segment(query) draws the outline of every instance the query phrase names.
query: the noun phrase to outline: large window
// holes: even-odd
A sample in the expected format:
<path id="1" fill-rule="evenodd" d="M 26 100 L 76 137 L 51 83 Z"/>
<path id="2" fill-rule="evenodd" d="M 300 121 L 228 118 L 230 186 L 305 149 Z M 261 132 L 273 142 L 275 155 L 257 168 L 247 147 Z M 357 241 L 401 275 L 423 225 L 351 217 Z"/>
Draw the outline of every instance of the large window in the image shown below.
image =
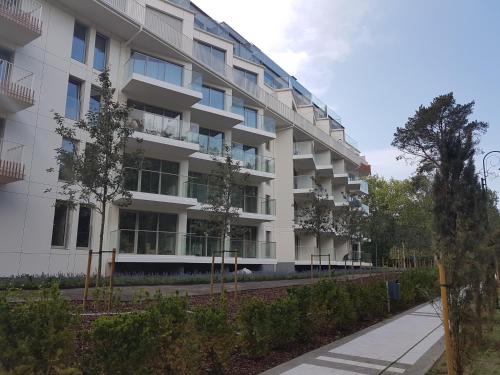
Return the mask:
<path id="1" fill-rule="evenodd" d="M 253 90 L 256 87 L 257 83 L 257 74 L 240 68 L 235 67 L 234 70 L 234 77 L 235 81 L 240 87 L 242 86 L 249 90 Z"/>
<path id="2" fill-rule="evenodd" d="M 51 244 L 52 247 L 59 247 L 63 248 L 66 247 L 67 238 L 69 230 L 69 205 L 63 201 L 57 200 L 55 205 L 53 221 L 53 226 Z"/>
<path id="3" fill-rule="evenodd" d="M 138 212 L 125 210 L 121 210 L 119 217 L 119 253 L 149 254 L 174 255 L 176 252 L 177 234 L 175 233 L 177 228 L 177 215 L 149 212 Z"/>
<path id="4" fill-rule="evenodd" d="M 245 106 L 244 111 L 244 122 L 245 126 L 253 128 L 257 128 L 257 110 L 252 109 Z"/>
<path id="5" fill-rule="evenodd" d="M 79 209 L 78 218 L 77 234 L 76 245 L 77 248 L 89 248 L 90 244 L 91 234 L 91 223 L 92 211 L 91 207 L 84 205 L 80 205 Z"/>
<path id="6" fill-rule="evenodd" d="M 179 138 L 180 134 L 180 125 L 182 117 L 182 113 L 172 111 L 129 100 L 128 102 L 128 106 L 134 108 L 131 113 L 132 125 L 137 131 L 169 138 Z"/>
<path id="7" fill-rule="evenodd" d="M 131 58 L 133 64 L 132 68 L 134 73 L 136 73 L 159 80 L 171 83 L 179 86 L 183 86 L 183 66 L 153 57 L 137 52 L 133 52 Z"/>
<path id="8" fill-rule="evenodd" d="M 222 155 L 224 148 L 224 133 L 219 131 L 214 130 L 200 127 L 199 130 L 199 138 L 200 152 L 217 155 Z"/>
<path id="9" fill-rule="evenodd" d="M 256 169 L 257 165 L 257 155 L 258 151 L 256 147 L 233 143 L 232 149 L 233 157 L 237 160 L 243 162 L 243 168 Z"/>
<path id="10" fill-rule="evenodd" d="M 64 181 L 68 181 L 72 179 L 73 175 L 73 160 L 76 150 L 76 141 L 67 137 L 63 137 L 61 147 L 64 152 L 61 156 L 62 156 L 62 160 L 60 160 L 59 171 L 59 180 Z"/>
<path id="11" fill-rule="evenodd" d="M 97 70 L 102 71 L 105 69 L 107 61 L 107 53 L 108 39 L 100 34 L 96 33 L 95 43 L 94 56 L 93 67 Z"/>
<path id="12" fill-rule="evenodd" d="M 201 104 L 220 109 L 225 110 L 224 100 L 225 92 L 208 86 L 202 85 L 202 97 Z"/>
<path id="13" fill-rule="evenodd" d="M 76 60 L 80 62 L 85 63 L 86 58 L 87 44 L 87 37 L 88 31 L 87 27 L 75 21 L 74 30 L 72 44 L 72 48 L 71 55 L 72 59 Z"/>
<path id="14" fill-rule="evenodd" d="M 79 120 L 80 116 L 81 106 L 81 92 L 82 82 L 72 77 L 70 77 L 68 81 L 67 95 L 66 102 L 65 117 L 69 119 L 75 120 Z"/>
<path id="15" fill-rule="evenodd" d="M 139 169 L 133 168 L 126 168 L 125 188 L 132 191 L 137 191 L 156 194 L 169 195 L 177 196 L 179 191 L 179 177 L 178 175 L 179 167 L 178 163 L 168 161 L 149 158 L 144 158 L 140 164 Z"/>

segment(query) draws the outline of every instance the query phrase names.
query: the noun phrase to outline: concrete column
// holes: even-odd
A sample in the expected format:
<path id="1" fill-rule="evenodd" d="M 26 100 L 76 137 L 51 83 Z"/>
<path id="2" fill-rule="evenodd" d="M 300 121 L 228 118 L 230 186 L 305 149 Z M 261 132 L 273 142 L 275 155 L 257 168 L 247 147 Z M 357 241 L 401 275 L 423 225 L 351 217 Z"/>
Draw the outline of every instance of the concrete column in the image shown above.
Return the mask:
<path id="1" fill-rule="evenodd" d="M 180 213 L 179 213 L 177 217 L 177 231 L 179 234 L 177 237 L 176 250 L 176 254 L 179 255 L 185 255 L 185 235 L 187 231 L 187 212 L 185 211 Z"/>
<path id="2" fill-rule="evenodd" d="M 293 220 L 294 216 L 293 199 L 293 129 L 289 128 L 278 132 L 276 142 L 276 149 L 280 150 L 275 154 L 276 160 L 276 179 L 275 181 L 277 194 L 276 195 L 276 209 L 275 238 L 277 243 L 276 254 L 278 263 L 277 270 L 286 270 L 290 271 L 294 269 L 295 254 L 294 245 L 294 235 Z"/>

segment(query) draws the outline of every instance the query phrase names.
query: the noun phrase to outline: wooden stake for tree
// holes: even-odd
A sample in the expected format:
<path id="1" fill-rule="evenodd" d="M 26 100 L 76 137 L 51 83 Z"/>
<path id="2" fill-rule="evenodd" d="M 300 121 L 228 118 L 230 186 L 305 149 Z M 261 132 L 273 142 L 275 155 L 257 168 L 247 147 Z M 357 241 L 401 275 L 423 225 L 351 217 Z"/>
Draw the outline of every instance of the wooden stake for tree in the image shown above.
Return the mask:
<path id="1" fill-rule="evenodd" d="M 109 295 L 108 306 L 108 310 L 110 310 L 112 305 L 113 289 L 113 278 L 115 270 L 116 254 L 116 250 L 117 249 L 113 248 L 112 253 L 111 265 L 111 269 L 109 281 Z"/>
<path id="2" fill-rule="evenodd" d="M 210 294 L 213 298 L 214 290 L 214 282 L 215 264 L 215 253 L 213 250 L 212 252 L 211 266 L 210 285 Z"/>
<path id="3" fill-rule="evenodd" d="M 92 253 L 93 253 L 92 249 L 89 249 L 88 256 L 87 268 L 86 272 L 85 285 L 83 300 L 83 309 L 85 310 L 88 297 L 88 293 L 90 281 L 91 266 L 92 260 Z"/>
<path id="4" fill-rule="evenodd" d="M 238 256 L 236 251 L 235 255 L 234 274 L 234 299 L 235 303 L 237 302 L 238 284 L 237 271 L 238 273 Z"/>
<path id="5" fill-rule="evenodd" d="M 455 375 L 453 360 L 452 343 L 450 334 L 449 321 L 449 310 L 447 294 L 447 289 L 445 269 L 441 261 L 438 262 L 439 278 L 440 286 L 443 317 L 444 334 L 445 342 L 445 347 L 447 367 L 448 375 Z"/>
<path id="6" fill-rule="evenodd" d="M 313 282 L 313 254 L 311 254 L 311 270 L 310 268 L 311 274 L 311 282 Z"/>

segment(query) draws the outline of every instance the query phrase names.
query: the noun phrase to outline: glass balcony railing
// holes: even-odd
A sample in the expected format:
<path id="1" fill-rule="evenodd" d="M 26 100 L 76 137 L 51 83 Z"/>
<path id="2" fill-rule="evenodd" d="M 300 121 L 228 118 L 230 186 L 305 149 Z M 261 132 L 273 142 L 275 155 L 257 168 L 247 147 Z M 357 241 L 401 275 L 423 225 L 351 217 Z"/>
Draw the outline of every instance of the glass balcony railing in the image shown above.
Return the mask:
<path id="1" fill-rule="evenodd" d="M 295 246 L 295 261 L 306 261 L 311 262 L 311 255 L 313 256 L 312 259 L 314 264 L 319 263 L 320 259 L 319 255 L 320 255 L 318 247 L 299 246 Z M 321 248 L 321 263 L 328 266 L 328 259 L 327 255 L 330 255 L 330 262 L 337 261 L 334 249 L 330 248 Z"/>
<path id="2" fill-rule="evenodd" d="M 232 198 L 232 206 L 236 208 L 241 208 L 243 212 L 267 215 L 275 215 L 276 209 L 276 199 L 264 198 L 253 196 L 248 196 L 236 194 Z M 187 196 L 191 198 L 196 198 L 201 203 L 205 203 L 209 202 L 210 198 L 219 194 L 220 189 L 217 185 L 201 184 L 190 181 L 187 181 L 185 190 L 187 192 Z"/>
<path id="3" fill-rule="evenodd" d="M 220 252 L 224 241 L 219 237 L 162 231 L 137 230 L 133 229 L 120 229 L 110 232 L 110 246 L 116 248 L 119 254 L 150 255 L 162 255 L 203 256 L 208 257 L 213 255 L 220 256 Z M 228 238 L 225 242 L 225 246 L 226 250 L 235 250 L 240 258 L 267 259 L 275 259 L 276 255 L 276 244 L 273 242 L 266 242 L 235 239 Z M 234 257 L 231 255 L 225 255 L 229 258 Z"/>
<path id="4" fill-rule="evenodd" d="M 162 137 L 174 139 L 194 143 L 199 143 L 199 126 L 196 124 L 181 120 L 178 118 L 173 118 L 137 109 L 133 109 L 130 114 L 129 121 L 129 126 L 133 128 L 136 131 L 143 133 L 155 135 Z"/>
<path id="5" fill-rule="evenodd" d="M 295 155 L 309 155 L 314 154 L 314 142 L 312 141 L 303 141 L 301 142 L 294 142 L 293 147 L 294 156 Z"/>
<path id="6" fill-rule="evenodd" d="M 182 176 L 175 174 L 158 171 L 134 168 L 124 168 L 124 188 L 131 191 L 141 192 L 155 194 L 186 197 L 185 182 L 187 180 L 187 176 Z"/>
<path id="7" fill-rule="evenodd" d="M 38 1 L 32 0 L 0 0 L 0 16 L 23 25 L 28 28 L 38 33 L 41 33 L 42 20 L 41 16 L 42 6 Z"/>
<path id="8" fill-rule="evenodd" d="M 254 111 L 245 110 L 245 107 L 242 105 L 234 105 L 234 97 L 233 99 L 233 105 L 232 112 L 241 115 L 244 119 L 242 124 L 246 127 L 263 130 L 275 134 L 276 132 L 276 121 L 272 118 L 268 116 L 261 115 Z"/>
<path id="9" fill-rule="evenodd" d="M 34 100 L 34 93 L 32 89 L 33 79 L 33 73 L 19 67 L 5 60 L 0 59 L 0 95 L 5 95 L 14 99 L 33 104 Z M 0 6 L 0 13 L 1 11 L 1 4 Z"/>
<path id="10" fill-rule="evenodd" d="M 313 189 L 314 187 L 314 180 L 312 176 L 309 176 L 306 175 L 302 176 L 294 176 L 293 179 L 293 188 L 296 189 Z"/>
<path id="11" fill-rule="evenodd" d="M 234 159 L 241 162 L 241 167 L 243 168 L 260 171 L 262 172 L 273 173 L 275 172 L 275 165 L 274 158 L 256 154 L 246 151 L 238 144 L 234 143 L 232 149 L 232 155 Z"/>
<path id="12" fill-rule="evenodd" d="M 126 63 L 125 68 L 126 80 L 134 73 L 182 87 L 187 87 L 201 92 L 201 74 L 194 72 L 186 67 L 152 57 L 135 51 Z"/>
<path id="13" fill-rule="evenodd" d="M 177 5 L 187 9 L 190 9 L 190 0 L 167 0 L 170 2 Z"/>

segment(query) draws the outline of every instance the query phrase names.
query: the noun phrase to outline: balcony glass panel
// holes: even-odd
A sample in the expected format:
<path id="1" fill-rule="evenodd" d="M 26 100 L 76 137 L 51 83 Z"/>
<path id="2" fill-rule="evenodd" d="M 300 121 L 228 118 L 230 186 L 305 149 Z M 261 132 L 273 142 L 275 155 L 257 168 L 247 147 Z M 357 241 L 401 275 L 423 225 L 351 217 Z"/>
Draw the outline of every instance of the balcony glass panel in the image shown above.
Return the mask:
<path id="1" fill-rule="evenodd" d="M 149 56 L 134 51 L 128 63 L 131 72 L 176 85 L 183 86 L 183 67 L 179 65 L 175 64 Z"/>

